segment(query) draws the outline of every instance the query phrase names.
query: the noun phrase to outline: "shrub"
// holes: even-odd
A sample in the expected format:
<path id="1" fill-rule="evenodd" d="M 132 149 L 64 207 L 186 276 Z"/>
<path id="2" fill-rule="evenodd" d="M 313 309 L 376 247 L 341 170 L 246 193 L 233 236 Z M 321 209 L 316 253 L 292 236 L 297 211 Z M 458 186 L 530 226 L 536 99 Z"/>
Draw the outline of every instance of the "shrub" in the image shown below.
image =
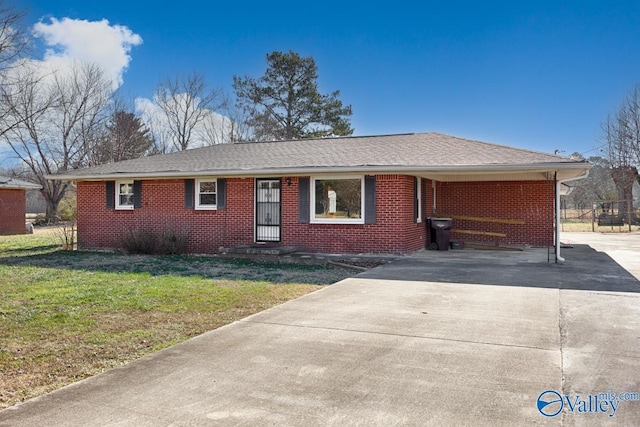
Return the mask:
<path id="1" fill-rule="evenodd" d="M 77 212 L 76 199 L 75 195 L 67 195 L 61 202 L 58 207 L 58 216 L 61 221 L 75 221 L 77 217 Z"/>
<path id="2" fill-rule="evenodd" d="M 75 222 L 66 222 L 61 224 L 60 228 L 57 229 L 56 234 L 61 243 L 61 249 L 67 251 L 72 251 L 76 249 L 77 237 L 77 231 Z"/>
<path id="3" fill-rule="evenodd" d="M 139 228 L 135 228 L 128 231 L 122 242 L 122 246 L 125 250 L 127 252 L 131 254 L 156 254 L 158 247 L 158 239 L 151 231 Z"/>
<path id="4" fill-rule="evenodd" d="M 170 226 L 165 228 L 161 234 L 159 244 L 158 253 L 170 255 L 178 255 L 186 253 L 187 239 L 187 235 L 179 232 L 173 227 Z"/>
<path id="5" fill-rule="evenodd" d="M 174 226 L 166 226 L 159 234 L 144 228 L 137 228 L 131 229 L 123 239 L 122 246 L 126 252 L 134 254 L 171 255 L 177 255 L 186 253 L 187 239 L 187 235 L 178 231 Z"/>

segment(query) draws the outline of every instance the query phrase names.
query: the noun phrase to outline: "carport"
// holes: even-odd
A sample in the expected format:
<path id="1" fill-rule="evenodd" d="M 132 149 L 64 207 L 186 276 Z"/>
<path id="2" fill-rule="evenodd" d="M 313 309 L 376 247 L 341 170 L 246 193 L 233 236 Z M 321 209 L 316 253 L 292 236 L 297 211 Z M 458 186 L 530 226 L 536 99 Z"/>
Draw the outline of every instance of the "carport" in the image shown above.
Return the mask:
<path id="1" fill-rule="evenodd" d="M 553 249 L 553 257 L 556 262 L 565 260 L 560 253 L 560 196 L 571 191 L 567 183 L 584 178 L 588 175 L 591 165 L 584 163 L 573 164 L 513 166 L 509 165 L 484 165 L 475 170 L 466 166 L 465 171 L 451 168 L 423 171 L 417 175 L 433 183 L 430 189 L 425 189 L 425 195 L 427 215 L 438 218 L 443 217 L 452 219 L 452 228 L 450 232 L 453 239 L 465 241 L 477 241 L 500 247 L 502 240 L 508 240 L 511 234 L 518 234 L 520 228 L 531 227 L 531 221 L 537 222 L 534 226 L 543 230 L 545 244 L 536 245 Z M 515 206 L 481 206 L 484 200 L 490 200 L 482 194 L 493 188 L 505 194 L 505 200 L 510 194 Z M 464 188 L 473 183 L 485 183 L 475 191 L 473 187 L 465 192 Z M 533 188 L 537 183 L 538 189 L 536 194 L 527 195 L 528 188 Z M 529 215 L 527 211 L 536 211 L 536 215 Z M 544 183 L 544 189 L 539 191 L 540 183 Z M 477 212 L 488 212 L 483 216 Z"/>

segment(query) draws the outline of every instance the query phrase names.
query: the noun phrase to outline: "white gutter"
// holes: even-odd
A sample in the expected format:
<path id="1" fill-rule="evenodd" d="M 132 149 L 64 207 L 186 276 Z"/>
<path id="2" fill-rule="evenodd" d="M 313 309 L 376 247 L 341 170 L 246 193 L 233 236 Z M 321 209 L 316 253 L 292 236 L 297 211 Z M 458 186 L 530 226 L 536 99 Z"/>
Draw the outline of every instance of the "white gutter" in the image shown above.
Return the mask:
<path id="1" fill-rule="evenodd" d="M 588 164 L 582 163 L 549 163 L 547 164 L 512 165 L 464 165 L 431 167 L 427 166 L 375 165 L 352 166 L 300 167 L 264 169 L 232 169 L 196 170 L 192 171 L 174 170 L 147 172 L 141 172 L 129 171 L 86 174 L 78 173 L 57 174 L 47 175 L 46 178 L 52 180 L 75 180 L 80 181 L 120 179 L 136 179 L 206 177 L 216 176 L 235 177 L 258 177 L 293 176 L 328 173 L 405 173 L 409 174 L 454 172 L 458 174 L 469 175 L 491 172 L 536 172 L 545 173 L 554 171 L 582 169 L 589 168 Z"/>
<path id="2" fill-rule="evenodd" d="M 579 176 L 560 180 L 556 180 L 555 191 L 555 231 L 556 229 L 555 242 L 556 247 L 555 250 L 555 258 L 556 262 L 564 262 L 565 260 L 560 254 L 560 250 L 561 246 L 560 241 L 560 212 L 560 189 L 562 184 L 566 182 L 586 178 L 589 174 L 590 169 L 586 168 L 583 174 Z"/>

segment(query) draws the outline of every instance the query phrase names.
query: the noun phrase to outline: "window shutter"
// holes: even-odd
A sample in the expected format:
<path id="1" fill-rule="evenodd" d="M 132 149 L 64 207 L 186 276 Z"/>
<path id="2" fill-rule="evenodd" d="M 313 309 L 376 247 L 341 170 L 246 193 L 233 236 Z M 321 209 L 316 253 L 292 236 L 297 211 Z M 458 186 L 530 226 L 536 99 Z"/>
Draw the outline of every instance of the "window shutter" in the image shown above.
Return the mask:
<path id="1" fill-rule="evenodd" d="M 418 191 L 418 187 L 419 179 L 418 177 L 414 177 L 414 222 L 417 223 L 418 219 L 419 206 L 418 205 L 419 201 L 418 196 L 419 198 Z"/>
<path id="2" fill-rule="evenodd" d="M 195 179 L 185 179 L 184 182 L 185 209 L 194 209 L 194 199 Z"/>
<path id="3" fill-rule="evenodd" d="M 375 224 L 376 220 L 376 176 L 365 176 L 365 224 Z"/>
<path id="4" fill-rule="evenodd" d="M 298 223 L 310 223 L 310 178 L 306 177 L 298 178 L 298 210 L 299 216 Z"/>
<path id="5" fill-rule="evenodd" d="M 216 206 L 218 209 L 222 209 L 226 208 L 226 179 L 222 178 L 218 178 L 216 186 Z"/>
<path id="6" fill-rule="evenodd" d="M 142 188 L 141 181 L 137 180 L 134 180 L 133 183 L 133 199 L 134 209 L 137 209 L 142 207 Z"/>
<path id="7" fill-rule="evenodd" d="M 106 208 L 109 209 L 115 209 L 115 181 L 107 181 L 105 182 L 106 200 Z"/>

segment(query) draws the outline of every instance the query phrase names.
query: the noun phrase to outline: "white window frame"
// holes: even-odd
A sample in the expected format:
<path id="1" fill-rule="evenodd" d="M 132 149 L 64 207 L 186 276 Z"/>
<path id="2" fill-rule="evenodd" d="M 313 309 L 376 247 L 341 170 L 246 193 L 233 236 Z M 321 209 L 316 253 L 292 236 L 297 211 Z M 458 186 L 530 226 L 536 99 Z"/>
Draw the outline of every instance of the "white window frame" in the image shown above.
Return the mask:
<path id="1" fill-rule="evenodd" d="M 135 202 L 134 201 L 135 196 L 134 181 L 132 180 L 120 180 L 116 181 L 115 190 L 115 209 L 120 210 L 133 210 Z M 131 204 L 124 204 L 124 205 L 120 203 L 120 197 L 121 195 L 120 190 L 120 186 L 124 184 L 132 185 L 131 186 L 132 191 L 131 196 Z"/>
<path id="2" fill-rule="evenodd" d="M 217 178 L 203 178 L 195 180 L 195 210 L 217 210 L 218 192 Z M 216 182 L 216 205 L 206 204 L 200 204 L 200 182 Z M 209 192 L 204 194 L 210 194 Z"/>
<path id="3" fill-rule="evenodd" d="M 310 223 L 315 224 L 365 224 L 365 194 L 364 175 L 330 175 L 326 176 L 311 176 L 310 201 Z M 322 218 L 316 218 L 315 214 L 316 198 L 316 181 L 335 180 L 340 180 L 343 179 L 351 179 L 349 180 L 359 179 L 361 183 L 361 217 L 352 219 L 346 218 L 338 218 L 334 219 Z"/>
<path id="4" fill-rule="evenodd" d="M 421 223 L 422 221 L 422 199 L 421 195 L 422 189 L 422 180 L 421 176 L 416 178 L 417 211 L 416 223 Z"/>

